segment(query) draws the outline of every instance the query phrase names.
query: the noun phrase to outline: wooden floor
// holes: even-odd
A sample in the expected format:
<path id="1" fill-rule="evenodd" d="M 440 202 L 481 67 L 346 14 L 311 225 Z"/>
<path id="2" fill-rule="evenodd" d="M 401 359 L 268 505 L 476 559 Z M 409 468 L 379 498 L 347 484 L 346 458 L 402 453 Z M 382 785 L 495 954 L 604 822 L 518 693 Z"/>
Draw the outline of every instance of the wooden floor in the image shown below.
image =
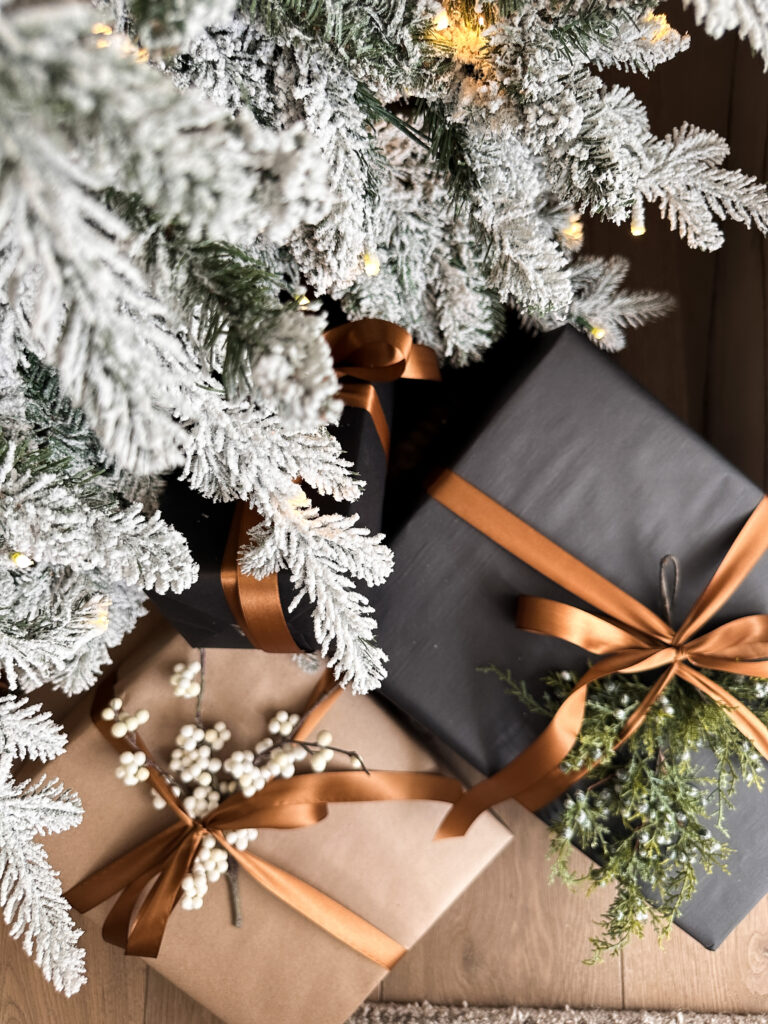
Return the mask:
<path id="1" fill-rule="evenodd" d="M 497 1004 L 590 1006 L 768 1013 L 768 900 L 759 905 L 716 953 L 708 953 L 679 931 L 662 952 L 650 937 L 598 968 L 582 966 L 588 935 L 610 896 L 606 892 L 589 900 L 547 883 L 545 827 L 518 808 L 513 812 L 515 841 L 398 966 L 374 997 Z M 626 252 L 633 261 L 632 284 L 671 290 L 680 300 L 677 312 L 658 326 L 638 333 L 620 360 L 633 375 L 762 486 L 766 486 L 768 363 L 767 357 L 766 244 L 739 226 L 727 228 L 727 247 L 716 255 L 690 253 L 649 213 L 649 230 L 645 237 L 632 240 L 625 229 L 589 228 L 588 243 L 594 251 Z M 70 1002 L 56 995 L 0 926 L 0 1024 L 214 1024 L 215 1019 L 141 963 L 120 957 L 87 926 L 90 983 Z M 716 44 L 695 31 L 692 50 L 635 87 L 649 105 L 654 129 L 661 134 L 686 119 L 719 131 L 732 142 L 734 163 L 767 180 L 768 81 L 746 47 L 730 36 Z M 690 23 L 671 3 L 668 16 L 676 24 Z"/>
<path id="2" fill-rule="evenodd" d="M 519 807 L 515 812 L 515 840 L 401 962 L 372 998 L 545 1006 L 592 1006 L 737 1012 L 765 1012 L 768 1022 L 768 900 L 762 902 L 716 953 L 707 952 L 678 929 L 662 951 L 651 936 L 629 947 L 623 955 L 594 968 L 581 964 L 593 923 L 609 899 L 607 892 L 588 900 L 546 880 L 547 835 L 544 825 Z M 84 942 L 88 951 L 89 984 L 70 1001 L 56 994 L 5 931 L 0 931 L 0 1023 L 11 1024 L 214 1024 L 218 1020 L 144 964 L 123 956 L 102 942 L 99 931 L 86 923 Z"/>

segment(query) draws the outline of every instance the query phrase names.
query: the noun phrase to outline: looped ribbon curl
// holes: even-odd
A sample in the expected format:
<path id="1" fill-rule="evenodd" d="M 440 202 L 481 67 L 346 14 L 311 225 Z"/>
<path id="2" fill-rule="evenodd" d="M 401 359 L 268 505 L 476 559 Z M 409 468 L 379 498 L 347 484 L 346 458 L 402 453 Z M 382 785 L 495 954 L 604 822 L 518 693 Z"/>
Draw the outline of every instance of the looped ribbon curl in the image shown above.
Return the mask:
<path id="1" fill-rule="evenodd" d="M 768 728 L 734 696 L 699 670 L 705 669 L 760 678 L 768 678 L 768 659 L 768 645 L 768 614 L 755 614 L 735 619 L 705 633 L 699 632 L 739 587 L 768 549 L 768 497 L 764 496 L 745 523 L 711 579 L 677 630 L 652 611 L 452 471 L 445 471 L 429 489 L 432 497 L 526 564 L 603 613 L 598 614 L 558 601 L 528 595 L 517 600 L 516 623 L 520 629 L 566 640 L 600 657 L 580 678 L 544 730 L 514 761 L 464 794 L 439 826 L 437 838 L 462 835 L 483 810 L 512 797 L 529 809 L 539 809 L 563 793 L 594 766 L 566 774 L 560 766 L 576 742 L 583 723 L 589 684 L 607 675 L 662 670 L 628 720 L 614 748 L 620 746 L 640 727 L 649 710 L 676 676 L 715 701 L 738 729 L 768 761 Z"/>
<path id="2" fill-rule="evenodd" d="M 440 381 L 440 372 L 436 354 L 432 348 L 414 343 L 411 335 L 401 327 L 387 321 L 376 319 L 362 319 L 327 330 L 324 335 L 331 349 L 337 376 L 342 380 L 339 396 L 347 406 L 363 409 L 370 415 L 384 452 L 388 457 L 390 442 L 390 429 L 374 384 L 392 382 L 401 378 Z M 254 648 L 275 653 L 296 653 L 300 651 L 287 625 L 279 594 L 277 573 L 258 579 L 241 572 L 237 558 L 238 549 L 246 543 L 249 530 L 261 521 L 259 513 L 241 501 L 235 511 L 222 564 L 220 578 L 225 597 L 240 628 Z"/>
<path id="3" fill-rule="evenodd" d="M 402 945 L 358 915 L 304 881 L 248 851 L 238 850 L 225 839 L 227 831 L 245 828 L 269 828 L 288 829 L 308 827 L 326 818 L 331 803 L 395 800 L 430 800 L 454 803 L 462 789 L 455 780 L 436 774 L 402 771 L 342 771 L 277 779 L 249 799 L 239 794 L 228 797 L 210 815 L 198 821 L 188 815 L 138 736 L 135 748 L 127 740 L 114 738 L 100 714 L 114 692 L 114 679 L 108 679 L 98 686 L 92 709 L 93 722 L 117 751 L 140 749 L 146 753 L 151 782 L 179 820 L 83 880 L 67 892 L 66 897 L 75 909 L 84 913 L 119 893 L 101 930 L 105 940 L 131 955 L 157 957 L 167 922 L 180 897 L 182 880 L 187 874 L 203 837 L 209 833 L 252 879 L 277 898 L 340 941 L 387 970 L 406 952 Z M 310 699 L 310 706 L 295 736 L 304 740 L 341 693 L 328 672 Z"/>
<path id="4" fill-rule="evenodd" d="M 390 443 L 389 427 L 373 383 L 394 382 L 401 379 L 441 380 L 436 354 L 432 348 L 414 343 L 411 335 L 401 327 L 387 321 L 376 319 L 363 319 L 329 329 L 324 336 L 330 347 L 338 378 L 352 377 L 354 381 L 343 382 L 339 395 L 346 405 L 365 409 L 372 418 L 384 451 L 388 455 Z"/>

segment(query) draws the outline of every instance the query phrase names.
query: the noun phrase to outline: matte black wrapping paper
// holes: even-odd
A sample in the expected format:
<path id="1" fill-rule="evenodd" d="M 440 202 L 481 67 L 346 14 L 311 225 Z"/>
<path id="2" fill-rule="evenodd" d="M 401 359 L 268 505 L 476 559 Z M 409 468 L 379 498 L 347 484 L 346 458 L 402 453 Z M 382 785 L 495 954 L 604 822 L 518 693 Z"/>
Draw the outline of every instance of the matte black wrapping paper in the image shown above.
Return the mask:
<path id="1" fill-rule="evenodd" d="M 622 372 L 614 362 L 568 328 L 540 344 L 532 366 L 504 387 L 484 422 L 451 468 L 561 546 L 660 614 L 659 563 L 669 552 L 679 559 L 681 575 L 672 622 L 679 625 L 761 497 L 761 491 Z M 553 668 L 582 672 L 588 659 L 584 651 L 563 641 L 523 632 L 514 625 L 515 599 L 527 594 L 581 603 L 497 545 L 425 494 L 392 541 L 396 569 L 379 596 L 380 640 L 391 660 L 383 694 L 486 775 L 499 770 L 522 751 L 543 728 L 546 721 L 525 711 L 493 675 L 478 672 L 479 667 L 497 664 L 533 686 Z M 677 922 L 708 948 L 715 949 L 768 889 L 768 791 L 740 785 L 727 825 L 735 852 L 729 860 L 730 874 L 702 875 L 695 895 Z M 764 558 L 706 629 L 741 615 L 768 611 L 768 556 Z M 558 806 L 552 803 L 539 816 L 550 818 Z"/>
<path id="2" fill-rule="evenodd" d="M 179 595 L 169 594 L 152 596 L 153 603 L 193 647 L 246 648 L 251 646 L 233 617 L 221 586 L 221 567 L 236 503 L 215 503 L 190 490 L 184 483 L 172 478 L 167 483 L 161 505 L 164 517 L 186 537 L 193 556 L 200 566 L 199 578 L 193 586 Z M 333 501 L 316 495 L 307 488 L 316 506 L 323 512 L 359 516 L 358 525 L 367 527 L 374 534 L 380 532 L 387 465 L 387 457 L 370 416 L 362 409 L 345 406 L 338 426 L 332 429 L 356 473 L 366 484 L 360 499 L 354 503 Z M 313 651 L 317 648 L 311 616 L 311 604 L 304 598 L 293 612 L 287 612 L 295 594 L 288 571 L 278 573 L 280 599 L 288 628 L 297 646 L 302 650 Z M 375 385 L 386 419 L 391 425 L 394 385 L 386 383 Z M 361 584 L 361 588 L 372 601 L 376 595 Z"/>

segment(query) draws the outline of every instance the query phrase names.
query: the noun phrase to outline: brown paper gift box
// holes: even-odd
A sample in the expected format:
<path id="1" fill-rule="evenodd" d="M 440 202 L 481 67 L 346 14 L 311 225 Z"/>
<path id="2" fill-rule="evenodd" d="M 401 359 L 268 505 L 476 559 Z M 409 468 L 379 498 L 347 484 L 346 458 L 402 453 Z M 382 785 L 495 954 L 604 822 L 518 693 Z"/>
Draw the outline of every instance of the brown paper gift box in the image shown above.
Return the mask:
<path id="1" fill-rule="evenodd" d="M 228 888 L 224 879 L 211 886 L 200 911 L 184 911 L 178 906 L 171 915 L 158 958 L 148 963 L 229 1024 L 341 1024 L 375 987 L 387 971 L 336 940 L 278 900 L 241 871 L 242 929 L 232 926 Z M 444 803 L 420 801 L 332 805 L 327 819 L 307 829 L 263 830 L 251 848 L 260 856 L 293 873 L 349 907 L 407 947 L 411 947 L 510 840 L 510 834 L 489 814 L 465 838 L 436 842 L 431 839 L 447 808 Z M 80 795 L 85 811 L 83 823 L 75 832 L 46 838 L 45 844 L 65 890 L 175 820 L 172 812 L 153 809 L 147 785 L 127 787 L 113 775 L 118 757 L 81 707 L 76 721 L 67 723 L 70 739 L 67 751 L 55 764 L 55 774 Z M 248 747 L 267 733 L 266 720 L 279 708 L 300 710 L 319 674 L 306 674 L 286 656 L 220 649 L 208 651 L 203 706 L 204 722 L 226 721 L 233 734 L 226 750 Z M 125 697 L 127 709 L 149 708 L 151 717 L 140 733 L 153 755 L 165 764 L 179 726 L 194 718 L 194 701 L 174 698 L 168 679 L 173 664 L 197 655 L 179 636 L 157 638 L 118 669 L 117 693 Z M 356 749 L 369 768 L 436 771 L 435 761 L 376 701 L 344 694 L 322 721 L 340 747 Z M 111 901 L 87 915 L 101 925 Z"/>

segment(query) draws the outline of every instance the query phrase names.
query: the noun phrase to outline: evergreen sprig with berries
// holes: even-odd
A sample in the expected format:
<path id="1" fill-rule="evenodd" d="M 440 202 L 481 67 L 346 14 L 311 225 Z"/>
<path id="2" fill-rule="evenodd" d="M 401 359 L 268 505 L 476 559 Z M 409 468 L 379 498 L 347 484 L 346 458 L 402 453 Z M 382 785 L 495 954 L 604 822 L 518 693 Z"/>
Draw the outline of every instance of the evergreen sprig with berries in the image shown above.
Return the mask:
<path id="1" fill-rule="evenodd" d="M 700 871 L 726 870 L 729 853 L 727 819 L 739 784 L 763 786 L 765 762 L 757 751 L 737 730 L 723 708 L 681 680 L 673 679 L 638 729 L 619 749 L 614 749 L 627 720 L 648 691 L 649 675 L 611 675 L 590 684 L 583 725 L 577 742 L 561 766 L 565 772 L 592 766 L 580 785 L 565 796 L 551 826 L 552 876 L 571 886 L 584 882 L 590 889 L 615 884 L 614 898 L 600 920 L 600 932 L 591 938 L 592 953 L 587 963 L 599 963 L 605 954 L 617 954 L 634 935 L 641 936 L 649 922 L 662 939 L 668 935 L 677 914 L 695 892 Z M 576 681 L 569 671 L 553 672 L 544 679 L 544 691 L 535 695 L 525 683 L 516 681 L 510 672 L 489 668 L 529 711 L 551 718 Z M 768 680 L 721 673 L 707 673 L 763 721 L 768 723 Z M 571 867 L 573 843 L 597 862 L 585 874 Z"/>

